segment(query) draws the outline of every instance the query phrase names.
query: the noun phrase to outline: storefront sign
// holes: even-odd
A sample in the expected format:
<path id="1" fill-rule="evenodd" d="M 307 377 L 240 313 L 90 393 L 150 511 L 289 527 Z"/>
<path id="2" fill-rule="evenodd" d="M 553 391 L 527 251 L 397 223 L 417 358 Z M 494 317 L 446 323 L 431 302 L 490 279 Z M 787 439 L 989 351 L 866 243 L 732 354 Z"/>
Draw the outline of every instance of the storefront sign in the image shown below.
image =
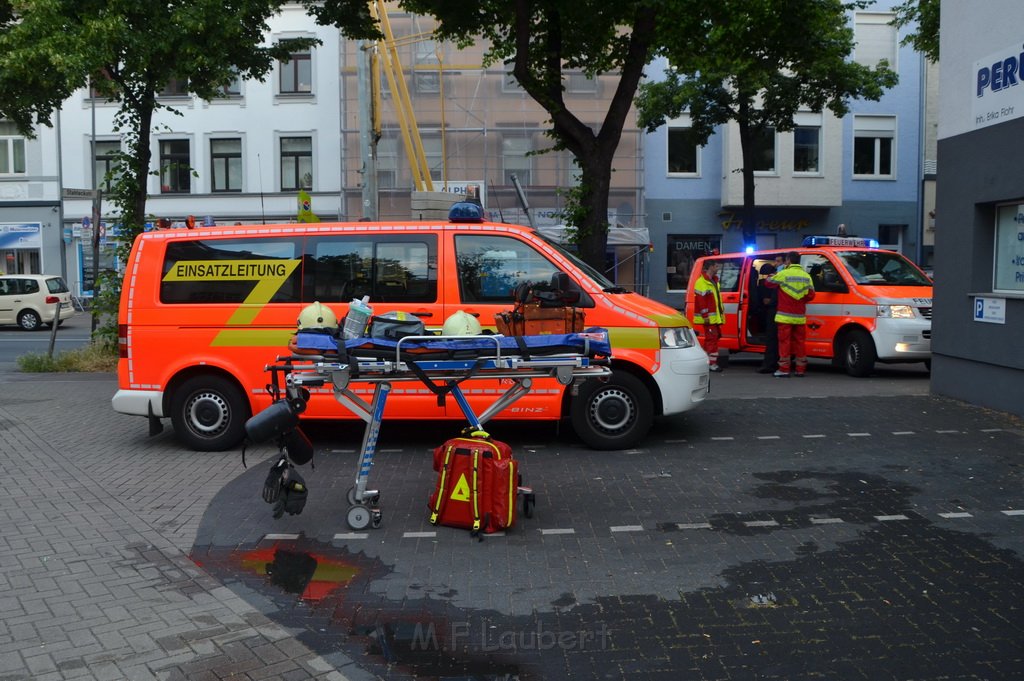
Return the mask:
<path id="1" fill-rule="evenodd" d="M 41 223 L 0 223 L 0 249 L 37 249 L 42 247 L 41 232 Z"/>
<path id="2" fill-rule="evenodd" d="M 1021 70 L 1024 66 L 1024 55 L 1019 42 L 974 62 L 973 83 L 972 112 L 974 128 L 984 127 L 1024 116 L 1024 75 Z"/>
<path id="3" fill-rule="evenodd" d="M 755 225 L 756 232 L 762 232 L 801 231 L 809 228 L 811 225 L 810 221 L 806 219 L 797 219 L 793 220 L 758 220 Z M 722 219 L 721 225 L 723 231 L 728 231 L 731 229 L 735 231 L 741 231 L 743 222 L 742 217 L 732 212 L 723 212 L 718 214 Z"/>

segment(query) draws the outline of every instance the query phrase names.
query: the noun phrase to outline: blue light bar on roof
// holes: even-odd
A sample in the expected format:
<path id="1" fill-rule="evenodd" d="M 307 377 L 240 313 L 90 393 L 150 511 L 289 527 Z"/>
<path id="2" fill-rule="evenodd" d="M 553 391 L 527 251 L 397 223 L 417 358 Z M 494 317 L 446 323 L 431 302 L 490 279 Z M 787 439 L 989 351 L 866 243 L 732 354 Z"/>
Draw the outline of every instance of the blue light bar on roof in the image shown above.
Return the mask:
<path id="1" fill-rule="evenodd" d="M 806 247 L 811 246 L 831 246 L 869 248 L 878 248 L 879 244 L 877 240 L 873 239 L 857 237 L 823 236 L 809 236 L 804 238 L 802 245 Z"/>
<path id="2" fill-rule="evenodd" d="M 457 202 L 450 207 L 449 216 L 449 221 L 456 223 L 480 223 L 484 222 L 483 210 L 480 205 L 470 202 Z"/>

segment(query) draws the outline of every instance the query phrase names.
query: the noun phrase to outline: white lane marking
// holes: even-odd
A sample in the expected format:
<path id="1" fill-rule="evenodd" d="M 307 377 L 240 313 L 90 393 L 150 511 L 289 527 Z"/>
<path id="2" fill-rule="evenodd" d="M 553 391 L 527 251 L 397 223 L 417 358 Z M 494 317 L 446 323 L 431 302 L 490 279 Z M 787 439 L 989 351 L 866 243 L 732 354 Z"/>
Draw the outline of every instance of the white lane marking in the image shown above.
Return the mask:
<path id="1" fill-rule="evenodd" d="M 675 444 L 684 443 L 688 442 L 688 440 L 684 438 L 685 439 L 675 439 L 665 440 L 664 442 L 667 444 Z"/>
<path id="2" fill-rule="evenodd" d="M 896 431 L 892 432 L 892 434 L 898 436 L 909 435 L 913 435 L 916 433 L 913 431 Z"/>
<path id="3" fill-rule="evenodd" d="M 711 523 L 677 523 L 676 525 L 677 529 L 683 530 L 692 529 L 712 529 Z"/>
<path id="4" fill-rule="evenodd" d="M 733 441 L 735 438 L 731 436 L 720 436 L 718 437 L 711 437 L 710 439 L 713 441 Z"/>
<path id="5" fill-rule="evenodd" d="M 1024 509 L 1009 509 L 1011 510 L 1005 510 L 1001 511 L 1004 515 L 1013 516 L 1024 515 Z"/>
<path id="6" fill-rule="evenodd" d="M 611 532 L 634 532 L 643 531 L 643 525 L 625 525 L 623 526 L 612 526 L 610 529 Z"/>
<path id="7" fill-rule="evenodd" d="M 767 436 L 758 436 L 757 439 L 760 440 L 777 440 L 781 439 L 781 437 L 777 435 L 771 435 Z"/>
<path id="8" fill-rule="evenodd" d="M 970 513 L 966 512 L 948 512 L 944 513 L 939 513 L 938 515 L 943 518 L 949 519 L 964 518 L 969 518 L 974 516 Z"/>
<path id="9" fill-rule="evenodd" d="M 369 533 L 357 533 L 354 532 L 350 533 L 343 533 L 335 534 L 333 538 L 335 540 L 344 540 L 365 539 L 369 537 Z"/>
<path id="10" fill-rule="evenodd" d="M 870 433 L 864 432 L 858 432 L 856 433 L 848 433 L 846 434 L 850 437 L 870 437 L 871 435 Z"/>
<path id="11" fill-rule="evenodd" d="M 1001 432 L 1004 430 L 1001 428 L 991 428 L 987 429 L 982 429 L 981 432 L 986 433 L 997 432 Z"/>
<path id="12" fill-rule="evenodd" d="M 436 537 L 437 533 L 434 531 L 424 531 L 422 532 L 407 532 L 403 533 L 402 538 L 431 538 Z"/>
<path id="13" fill-rule="evenodd" d="M 827 436 L 824 434 L 808 434 L 801 437 L 809 439 L 816 438 L 824 438 Z"/>
<path id="14" fill-rule="evenodd" d="M 841 518 L 833 517 L 828 518 L 811 518 L 811 524 L 837 524 L 845 522 Z"/>
<path id="15" fill-rule="evenodd" d="M 264 535 L 264 539 L 269 540 L 294 540 L 299 538 L 299 534 L 293 533 L 271 533 Z"/>
<path id="16" fill-rule="evenodd" d="M 940 434 L 958 434 L 961 432 L 958 430 L 951 429 L 947 429 L 943 430 L 942 429 L 938 430 L 935 430 L 935 433 Z"/>
<path id="17" fill-rule="evenodd" d="M 772 520 L 762 520 L 758 521 L 745 521 L 744 525 L 748 527 L 775 527 L 779 526 L 779 522 Z"/>
<path id="18" fill-rule="evenodd" d="M 575 533 L 575 529 L 571 528 L 550 528 L 546 529 L 540 529 L 540 533 L 543 535 L 566 535 Z"/>
<path id="19" fill-rule="evenodd" d="M 875 516 L 875 519 L 882 522 L 891 521 L 909 520 L 908 516 L 901 514 L 895 514 L 893 515 L 883 515 Z"/>

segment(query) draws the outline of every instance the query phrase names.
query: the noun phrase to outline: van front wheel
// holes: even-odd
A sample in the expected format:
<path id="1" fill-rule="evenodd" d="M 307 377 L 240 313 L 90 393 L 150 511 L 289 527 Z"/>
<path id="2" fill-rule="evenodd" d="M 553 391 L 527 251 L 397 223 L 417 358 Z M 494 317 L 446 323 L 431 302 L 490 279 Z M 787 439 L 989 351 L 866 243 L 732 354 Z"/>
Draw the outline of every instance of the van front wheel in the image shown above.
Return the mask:
<path id="1" fill-rule="evenodd" d="M 241 391 L 234 383 L 223 377 L 210 375 L 202 375 L 189 378 L 175 391 L 171 406 L 171 419 L 176 435 L 182 443 L 196 451 L 223 451 L 237 445 L 245 435 L 244 425 L 250 414 L 248 403 Z"/>
<path id="2" fill-rule="evenodd" d="M 601 450 L 625 449 L 634 446 L 646 435 L 653 421 L 653 401 L 645 385 L 637 378 L 627 372 L 615 371 L 607 381 L 596 379 L 587 380 L 580 386 L 578 395 L 573 398 L 571 409 L 571 421 L 576 434 L 591 448 Z"/>
<path id="3" fill-rule="evenodd" d="M 843 344 L 843 355 L 845 359 L 846 369 L 848 374 L 855 377 L 867 377 L 873 369 L 877 356 L 874 344 L 870 335 L 865 331 L 857 329 L 851 331 L 845 336 Z"/>

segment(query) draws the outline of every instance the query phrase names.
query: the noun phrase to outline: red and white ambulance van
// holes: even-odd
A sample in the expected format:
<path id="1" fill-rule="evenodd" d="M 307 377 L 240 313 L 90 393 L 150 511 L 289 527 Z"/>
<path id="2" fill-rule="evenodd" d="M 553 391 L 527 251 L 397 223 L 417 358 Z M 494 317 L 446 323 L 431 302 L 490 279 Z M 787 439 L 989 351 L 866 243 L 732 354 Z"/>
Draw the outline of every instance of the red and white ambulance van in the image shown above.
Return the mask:
<path id="1" fill-rule="evenodd" d="M 725 316 L 719 348 L 732 352 L 765 352 L 765 337 L 752 302 L 761 266 L 790 251 L 799 252 L 801 266 L 811 275 L 816 293 L 814 300 L 807 305 L 807 352 L 809 357 L 827 358 L 853 376 L 863 377 L 870 374 L 876 363 L 925 362 L 930 366 L 931 348 L 932 280 L 900 253 L 880 249 L 874 240 L 855 237 L 809 236 L 799 248 L 766 250 L 752 253 L 713 254 L 698 259 L 691 274 L 686 301 L 687 317 L 692 320 L 693 285 L 705 262 L 712 260 L 720 264 L 719 281 Z"/>

